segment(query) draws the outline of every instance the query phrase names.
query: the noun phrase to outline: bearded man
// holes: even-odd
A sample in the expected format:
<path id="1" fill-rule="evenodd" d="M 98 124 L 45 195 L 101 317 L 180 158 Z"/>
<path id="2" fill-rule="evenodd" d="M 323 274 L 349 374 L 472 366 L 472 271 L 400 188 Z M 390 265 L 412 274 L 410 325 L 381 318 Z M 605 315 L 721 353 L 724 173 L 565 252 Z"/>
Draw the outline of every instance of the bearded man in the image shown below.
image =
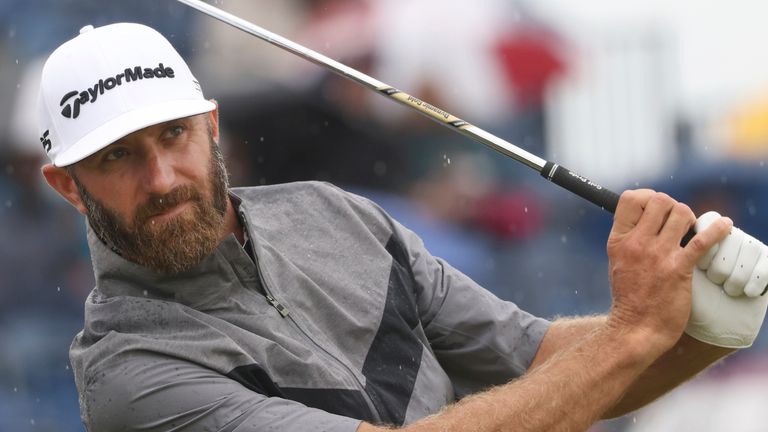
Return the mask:
<path id="1" fill-rule="evenodd" d="M 683 248 L 679 242 L 696 221 L 688 207 L 649 189 L 623 193 L 608 242 L 613 301 L 608 315 L 548 321 L 526 313 L 513 304 L 499 300 L 445 262 L 428 254 L 419 238 L 371 202 L 327 184 L 314 182 L 230 189 L 219 149 L 218 107 L 206 98 L 185 62 L 162 35 L 145 26 L 122 23 L 96 28 L 89 26 L 50 55 L 42 75 L 40 104 L 41 142 L 52 162 L 41 169 L 49 184 L 86 217 L 96 285 L 86 302 L 85 327 L 73 342 L 70 353 L 84 422 L 89 431 L 379 431 L 399 428 L 410 431 L 581 431 L 600 418 L 620 415 L 644 405 L 737 348 L 749 347 L 762 324 L 766 301 L 755 287 L 768 276 L 765 246 L 731 227 L 731 220 L 717 216 L 698 220 L 698 234 Z"/>

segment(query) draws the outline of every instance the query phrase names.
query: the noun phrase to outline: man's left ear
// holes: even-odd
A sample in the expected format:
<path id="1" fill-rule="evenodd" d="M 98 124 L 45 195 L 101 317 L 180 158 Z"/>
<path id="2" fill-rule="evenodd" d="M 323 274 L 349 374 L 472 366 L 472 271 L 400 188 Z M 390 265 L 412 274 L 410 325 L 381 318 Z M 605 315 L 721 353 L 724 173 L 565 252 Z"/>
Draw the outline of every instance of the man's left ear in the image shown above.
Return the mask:
<path id="1" fill-rule="evenodd" d="M 45 165 L 41 168 L 41 172 L 50 186 L 55 190 L 81 213 L 87 216 L 87 209 L 74 180 L 65 168 L 55 166 L 49 163 Z"/>

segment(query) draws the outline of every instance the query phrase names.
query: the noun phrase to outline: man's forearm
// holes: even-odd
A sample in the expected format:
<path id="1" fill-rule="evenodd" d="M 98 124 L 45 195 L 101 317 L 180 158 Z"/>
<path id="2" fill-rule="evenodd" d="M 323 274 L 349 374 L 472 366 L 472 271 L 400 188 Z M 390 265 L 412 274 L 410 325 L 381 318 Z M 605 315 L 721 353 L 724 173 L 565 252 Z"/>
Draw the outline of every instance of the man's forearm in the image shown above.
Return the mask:
<path id="1" fill-rule="evenodd" d="M 616 405 L 606 412 L 603 418 L 611 418 L 620 416 L 646 405 L 697 374 L 723 357 L 733 352 L 733 349 L 723 348 L 703 343 L 683 334 L 674 347 L 660 357 L 630 385 L 626 393 Z M 561 320 L 554 322 L 544 339 L 532 365 L 532 370 L 544 363 L 559 350 L 572 345 L 604 324 L 606 317 L 601 316 Z"/>
<path id="2" fill-rule="evenodd" d="M 628 387 L 654 361 L 657 356 L 642 334 L 631 334 L 603 326 L 553 356 L 546 362 L 522 378 L 482 393 L 471 396 L 437 414 L 402 429 L 410 432 L 447 431 L 572 431 L 585 430 L 605 412 L 616 404 Z M 363 423 L 358 432 L 374 432 L 382 429 Z"/>

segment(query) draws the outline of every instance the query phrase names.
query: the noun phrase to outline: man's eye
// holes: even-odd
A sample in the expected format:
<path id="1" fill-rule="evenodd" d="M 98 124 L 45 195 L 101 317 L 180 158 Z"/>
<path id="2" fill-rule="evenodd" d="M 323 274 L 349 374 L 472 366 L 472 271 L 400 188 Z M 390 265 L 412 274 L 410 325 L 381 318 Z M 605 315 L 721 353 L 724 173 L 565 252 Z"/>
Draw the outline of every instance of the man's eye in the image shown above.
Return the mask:
<path id="1" fill-rule="evenodd" d="M 114 149 L 106 154 L 104 158 L 104 160 L 108 161 L 112 161 L 120 159 L 126 156 L 129 153 L 124 149 Z"/>
<path id="2" fill-rule="evenodd" d="M 174 138 L 179 136 L 180 135 L 184 132 L 184 127 L 180 125 L 176 125 L 168 129 L 166 133 L 166 137 L 170 138 Z"/>

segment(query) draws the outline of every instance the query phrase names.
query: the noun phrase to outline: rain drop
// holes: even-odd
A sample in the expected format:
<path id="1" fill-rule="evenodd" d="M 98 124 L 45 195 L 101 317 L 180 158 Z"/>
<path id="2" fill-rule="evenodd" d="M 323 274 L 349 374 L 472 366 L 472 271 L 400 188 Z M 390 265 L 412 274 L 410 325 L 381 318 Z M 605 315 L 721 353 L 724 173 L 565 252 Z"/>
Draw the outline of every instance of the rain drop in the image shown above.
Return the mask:
<path id="1" fill-rule="evenodd" d="M 30 424 L 34 426 L 35 425 L 35 421 L 34 419 L 30 419 Z"/>
<path id="2" fill-rule="evenodd" d="M 5 206 L 8 208 L 11 208 L 12 206 L 12 201 L 8 200 L 5 202 Z"/>
<path id="3" fill-rule="evenodd" d="M 674 175 L 670 175 L 670 180 L 674 180 Z"/>
<path id="4" fill-rule="evenodd" d="M 143 290 L 143 294 L 144 296 L 148 296 L 148 292 L 147 290 Z"/>
<path id="5" fill-rule="evenodd" d="M 57 286 L 57 292 L 61 292 L 61 290 L 60 286 Z"/>
<path id="6" fill-rule="evenodd" d="M 747 209 L 750 216 L 756 216 L 757 214 L 757 208 L 754 202 L 750 200 L 748 201 L 747 202 Z"/>
<path id="7" fill-rule="evenodd" d="M 528 207 L 526 207 L 528 206 L 524 207 L 524 212 L 527 213 L 528 213 Z"/>
<path id="8" fill-rule="evenodd" d="M 16 387 L 14 387 L 13 390 L 13 392 L 18 392 L 18 388 Z"/>
<path id="9" fill-rule="evenodd" d="M 15 61 L 16 64 L 19 64 L 19 60 L 17 58 Z"/>
<path id="10" fill-rule="evenodd" d="M 759 164 L 760 167 L 764 167 L 765 163 L 764 161 L 760 161 Z"/>
<path id="11" fill-rule="evenodd" d="M 562 235 L 561 238 L 561 242 L 564 244 L 566 244 L 568 240 L 566 235 Z"/>
<path id="12" fill-rule="evenodd" d="M 264 142 L 265 140 L 263 136 L 261 137 L 260 138 L 260 142 Z"/>
<path id="13" fill-rule="evenodd" d="M 381 161 L 378 161 L 374 163 L 373 170 L 376 176 L 380 177 L 384 176 L 387 172 L 387 166 L 385 162 Z"/>

